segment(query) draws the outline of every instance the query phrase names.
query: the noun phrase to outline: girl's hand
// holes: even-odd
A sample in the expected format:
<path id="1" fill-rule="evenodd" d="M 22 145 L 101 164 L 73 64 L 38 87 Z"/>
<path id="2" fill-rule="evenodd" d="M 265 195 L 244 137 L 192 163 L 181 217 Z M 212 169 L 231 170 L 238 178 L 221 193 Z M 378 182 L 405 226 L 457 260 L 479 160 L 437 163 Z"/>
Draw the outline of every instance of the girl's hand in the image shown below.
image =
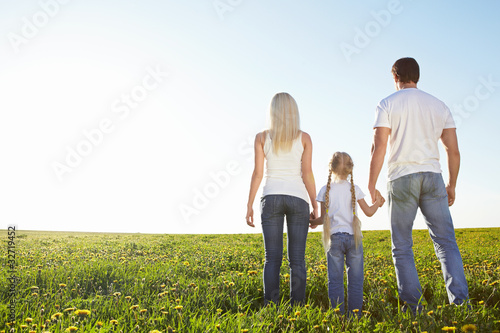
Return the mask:
<path id="1" fill-rule="evenodd" d="M 253 207 L 249 207 L 247 208 L 246 221 L 247 225 L 249 225 L 251 227 L 255 227 L 254 223 L 253 214 Z"/>

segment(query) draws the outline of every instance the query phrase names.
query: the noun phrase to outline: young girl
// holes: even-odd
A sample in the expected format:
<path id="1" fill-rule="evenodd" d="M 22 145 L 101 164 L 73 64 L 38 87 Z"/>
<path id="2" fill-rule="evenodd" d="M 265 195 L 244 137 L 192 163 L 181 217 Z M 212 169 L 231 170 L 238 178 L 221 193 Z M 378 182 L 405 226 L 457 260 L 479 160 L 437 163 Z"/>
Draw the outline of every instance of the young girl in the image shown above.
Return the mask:
<path id="1" fill-rule="evenodd" d="M 357 309 L 356 314 L 360 317 L 363 300 L 363 250 L 361 238 L 361 223 L 357 216 L 356 207 L 357 201 L 366 216 L 371 217 L 385 201 L 378 192 L 376 202 L 370 207 L 364 199 L 364 195 L 360 188 L 353 183 L 353 162 L 350 156 L 344 152 L 336 152 L 331 159 L 329 167 L 329 173 L 327 185 L 322 187 L 316 199 L 318 202 L 322 202 L 321 217 L 309 220 L 312 228 L 323 223 L 323 243 L 327 254 L 328 276 L 328 292 L 332 308 L 339 308 L 341 313 L 345 313 L 343 275 L 345 262 L 347 276 L 348 296 L 347 302 L 349 313 Z M 332 173 L 335 177 L 332 183 Z M 350 182 L 346 181 L 350 175 Z"/>

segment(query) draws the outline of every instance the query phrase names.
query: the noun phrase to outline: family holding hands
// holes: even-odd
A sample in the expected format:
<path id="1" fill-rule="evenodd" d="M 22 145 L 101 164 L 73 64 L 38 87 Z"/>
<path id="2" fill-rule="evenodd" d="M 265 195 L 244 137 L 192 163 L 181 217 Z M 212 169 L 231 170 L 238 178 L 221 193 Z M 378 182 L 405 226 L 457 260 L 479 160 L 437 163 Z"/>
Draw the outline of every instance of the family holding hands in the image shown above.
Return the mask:
<path id="1" fill-rule="evenodd" d="M 328 274 L 328 293 L 332 308 L 337 308 L 343 313 L 361 315 L 363 303 L 363 251 L 361 227 L 357 207 L 369 218 L 385 203 L 385 199 L 375 187 L 389 146 L 387 193 L 392 245 L 392 254 L 395 267 L 399 296 L 407 308 L 416 314 L 423 300 L 412 248 L 412 226 L 419 207 L 422 212 L 441 265 L 450 303 L 458 305 L 468 301 L 468 288 L 461 257 L 456 241 L 449 207 L 454 203 L 456 182 L 460 164 L 460 158 L 455 125 L 449 108 L 440 100 L 418 89 L 419 67 L 414 58 L 402 58 L 393 63 L 392 72 L 397 91 L 381 101 L 377 107 L 371 156 L 368 187 L 371 205 L 365 201 L 365 193 L 353 182 L 353 159 L 345 152 L 334 153 L 329 164 L 328 180 L 316 196 L 316 187 L 312 169 L 312 140 L 308 134 L 300 130 L 298 107 L 293 97 L 286 93 L 275 94 L 270 105 L 271 128 L 255 135 L 255 165 L 251 180 L 246 219 L 248 225 L 254 227 L 253 203 L 262 180 L 265 177 L 260 209 L 265 251 L 265 261 L 263 273 L 264 303 L 280 304 L 280 271 L 283 254 L 283 232 L 285 215 L 287 228 L 287 250 L 290 272 L 290 304 L 295 305 L 305 302 L 307 276 L 305 261 L 305 252 L 308 229 L 323 225 L 323 242 L 327 258 Z M 438 145 L 440 139 L 448 157 L 449 182 L 445 185 L 441 173 Z M 347 302 L 344 298 L 344 265 L 347 276 Z"/>

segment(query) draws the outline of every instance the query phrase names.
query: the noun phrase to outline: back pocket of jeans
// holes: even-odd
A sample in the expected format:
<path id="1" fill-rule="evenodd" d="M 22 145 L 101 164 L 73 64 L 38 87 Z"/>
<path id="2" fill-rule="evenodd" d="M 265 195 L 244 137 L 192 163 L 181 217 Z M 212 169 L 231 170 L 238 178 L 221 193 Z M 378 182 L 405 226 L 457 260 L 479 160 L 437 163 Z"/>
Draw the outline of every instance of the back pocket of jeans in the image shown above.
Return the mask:
<path id="1" fill-rule="evenodd" d="M 410 198 L 411 184 L 411 178 L 406 176 L 399 178 L 388 182 L 387 186 L 388 188 L 388 195 L 391 196 L 391 199 L 397 201 L 406 201 Z"/>

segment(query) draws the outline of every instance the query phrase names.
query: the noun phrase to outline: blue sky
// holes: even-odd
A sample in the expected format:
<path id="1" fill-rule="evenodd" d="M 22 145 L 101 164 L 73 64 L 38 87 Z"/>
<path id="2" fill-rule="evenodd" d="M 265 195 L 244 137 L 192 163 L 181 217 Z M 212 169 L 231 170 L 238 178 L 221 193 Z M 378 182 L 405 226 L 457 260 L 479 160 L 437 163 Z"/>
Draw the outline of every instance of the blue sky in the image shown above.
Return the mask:
<path id="1" fill-rule="evenodd" d="M 457 123 L 462 160 L 456 202 L 451 211 L 457 228 L 500 226 L 492 208 L 500 201 L 499 158 L 500 67 L 498 63 L 500 23 L 497 18 L 500 6 L 497 1 L 468 2 L 439 1 L 260 1 L 256 0 L 120 1 L 38 0 L 0 3 L 0 87 L 2 92 L 0 125 L 1 175 L 2 225 L 15 224 L 19 229 L 112 232 L 168 233 L 232 233 L 261 232 L 260 224 L 253 230 L 245 225 L 246 203 L 253 164 L 252 143 L 256 133 L 266 128 L 269 102 L 275 93 L 285 91 L 293 95 L 299 106 L 302 127 L 313 139 L 313 166 L 318 190 L 326 182 L 328 161 L 335 150 L 347 151 L 354 158 L 356 183 L 366 192 L 375 107 L 380 100 L 395 91 L 389 69 L 397 58 L 408 56 L 416 58 L 422 70 L 418 87 L 442 99 L 451 108 Z M 388 229 L 387 212 L 384 208 L 373 217 L 362 219 L 364 229 Z M 386 194 L 385 167 L 377 187 Z M 415 228 L 425 227 L 421 217 L 417 218 Z M 442 155 L 442 166 L 446 178 L 446 156 Z M 258 197 L 254 207 L 258 217 Z"/>

